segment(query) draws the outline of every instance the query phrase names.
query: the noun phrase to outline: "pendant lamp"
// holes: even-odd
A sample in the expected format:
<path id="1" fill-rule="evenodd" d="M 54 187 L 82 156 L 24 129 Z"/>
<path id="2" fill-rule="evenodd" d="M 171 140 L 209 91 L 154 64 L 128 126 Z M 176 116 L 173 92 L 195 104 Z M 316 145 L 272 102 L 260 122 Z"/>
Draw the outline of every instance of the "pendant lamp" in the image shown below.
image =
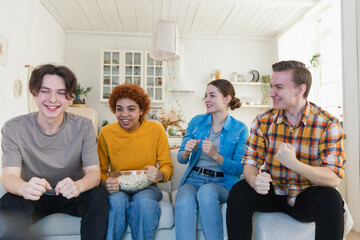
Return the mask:
<path id="1" fill-rule="evenodd" d="M 161 20 L 155 24 L 155 32 L 152 39 L 152 43 L 150 52 L 150 56 L 155 59 L 161 61 L 175 61 L 180 58 L 179 51 L 179 37 L 177 25 L 175 21 L 169 21 Z"/>

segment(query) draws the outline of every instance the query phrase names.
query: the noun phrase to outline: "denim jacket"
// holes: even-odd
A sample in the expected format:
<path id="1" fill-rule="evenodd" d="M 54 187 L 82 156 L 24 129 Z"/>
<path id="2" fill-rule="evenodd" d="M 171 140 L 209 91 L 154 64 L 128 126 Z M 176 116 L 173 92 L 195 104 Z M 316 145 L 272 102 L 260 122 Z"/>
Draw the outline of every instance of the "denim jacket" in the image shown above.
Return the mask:
<path id="1" fill-rule="evenodd" d="M 222 129 L 220 137 L 220 155 L 224 157 L 223 164 L 218 166 L 223 170 L 224 174 L 225 185 L 230 190 L 233 185 L 239 180 L 243 172 L 243 166 L 241 163 L 242 158 L 246 151 L 246 143 L 249 133 L 247 126 L 243 123 L 228 114 Z M 192 169 L 196 164 L 201 152 L 202 146 L 202 140 L 209 136 L 212 123 L 212 113 L 206 113 L 208 114 L 197 115 L 190 121 L 185 135 L 182 140 L 181 146 L 176 159 L 181 163 L 186 165 L 189 161 L 189 165 L 180 183 L 179 187 L 182 186 L 189 175 Z M 201 139 L 201 141 L 197 148 L 191 153 L 190 160 L 188 159 L 183 160 L 182 156 L 186 144 L 189 139 L 194 139 L 196 140 Z"/>

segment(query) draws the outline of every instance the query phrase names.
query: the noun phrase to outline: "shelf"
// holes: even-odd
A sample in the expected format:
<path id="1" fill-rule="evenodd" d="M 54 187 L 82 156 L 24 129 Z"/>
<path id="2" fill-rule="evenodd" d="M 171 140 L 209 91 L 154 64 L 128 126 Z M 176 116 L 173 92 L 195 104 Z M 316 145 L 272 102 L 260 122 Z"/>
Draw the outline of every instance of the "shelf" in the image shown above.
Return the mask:
<path id="1" fill-rule="evenodd" d="M 272 108 L 272 106 L 270 105 L 242 105 L 241 108 Z"/>
<path id="2" fill-rule="evenodd" d="M 260 86 L 264 83 L 260 82 L 232 82 L 233 85 L 237 85 L 250 86 Z"/>
<path id="3" fill-rule="evenodd" d="M 182 90 L 178 89 L 180 90 L 175 89 L 173 90 L 168 91 L 171 93 L 195 93 L 195 91 L 193 90 Z"/>
<path id="4" fill-rule="evenodd" d="M 170 151 L 171 150 L 178 149 L 181 147 L 179 146 L 169 146 Z"/>

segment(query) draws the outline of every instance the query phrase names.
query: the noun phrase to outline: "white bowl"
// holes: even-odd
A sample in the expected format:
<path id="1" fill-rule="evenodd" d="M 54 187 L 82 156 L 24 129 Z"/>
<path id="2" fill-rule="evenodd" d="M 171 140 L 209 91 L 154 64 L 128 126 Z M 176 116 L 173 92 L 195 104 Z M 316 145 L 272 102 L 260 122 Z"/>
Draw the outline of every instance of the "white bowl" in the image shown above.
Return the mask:
<path id="1" fill-rule="evenodd" d="M 144 189 L 150 186 L 151 184 L 146 175 L 147 170 L 130 170 L 126 171 L 110 171 L 108 174 L 109 177 L 117 178 L 120 186 L 120 190 L 125 192 L 134 193 Z"/>

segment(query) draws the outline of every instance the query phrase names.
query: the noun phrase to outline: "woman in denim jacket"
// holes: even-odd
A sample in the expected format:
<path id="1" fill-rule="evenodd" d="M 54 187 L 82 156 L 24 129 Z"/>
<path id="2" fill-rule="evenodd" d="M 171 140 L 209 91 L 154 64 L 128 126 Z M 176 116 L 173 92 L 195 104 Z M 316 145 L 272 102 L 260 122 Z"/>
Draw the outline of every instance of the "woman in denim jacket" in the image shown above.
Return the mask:
<path id="1" fill-rule="evenodd" d="M 195 116 L 190 122 L 178 153 L 177 158 L 180 163 L 189 165 L 182 179 L 176 196 L 175 215 L 176 239 L 180 240 L 187 239 L 187 240 L 196 239 L 196 229 L 198 212 L 201 226 L 206 239 L 223 239 L 223 223 L 220 209 L 220 205 L 226 202 L 229 191 L 235 182 L 240 181 L 240 176 L 244 170 L 241 164 L 242 157 L 246 150 L 246 141 L 249 134 L 247 126 L 242 122 L 237 120 L 228 114 L 228 107 L 233 110 L 241 106 L 240 100 L 235 97 L 235 91 L 233 85 L 227 80 L 221 79 L 210 82 L 207 87 L 205 95 L 205 102 L 208 113 Z"/>

